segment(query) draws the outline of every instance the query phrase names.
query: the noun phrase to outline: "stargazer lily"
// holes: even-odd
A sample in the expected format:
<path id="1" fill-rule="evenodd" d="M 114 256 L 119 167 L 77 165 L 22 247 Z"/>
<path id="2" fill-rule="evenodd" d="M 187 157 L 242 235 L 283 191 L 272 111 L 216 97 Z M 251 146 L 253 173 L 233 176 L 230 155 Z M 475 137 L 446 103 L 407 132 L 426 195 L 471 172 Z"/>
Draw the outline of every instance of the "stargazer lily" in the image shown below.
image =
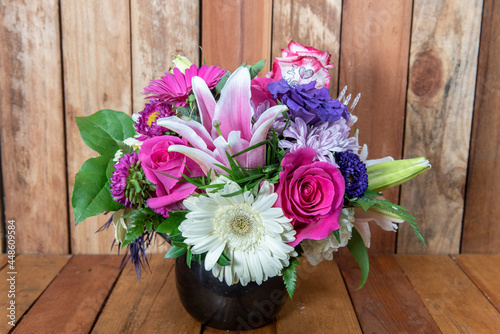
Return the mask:
<path id="1" fill-rule="evenodd" d="M 230 168 L 226 152 L 233 155 L 265 140 L 274 119 L 288 107 L 281 105 L 275 106 L 268 109 L 252 124 L 252 119 L 254 112 L 250 103 L 251 93 L 250 89 L 251 81 L 249 70 L 244 67 L 240 67 L 230 76 L 221 92 L 220 99 L 216 102 L 210 90 L 204 80 L 198 77 L 193 77 L 192 82 L 193 91 L 196 97 L 201 123 L 193 120 L 183 120 L 173 116 L 158 120 L 157 124 L 177 133 L 186 139 L 193 146 L 173 145 L 169 147 L 169 151 L 182 153 L 197 162 L 207 175 L 210 169 L 224 174 L 223 170 L 216 165 L 223 165 Z M 265 146 L 260 146 L 234 158 L 244 167 L 251 167 L 264 166 L 266 153 Z"/>

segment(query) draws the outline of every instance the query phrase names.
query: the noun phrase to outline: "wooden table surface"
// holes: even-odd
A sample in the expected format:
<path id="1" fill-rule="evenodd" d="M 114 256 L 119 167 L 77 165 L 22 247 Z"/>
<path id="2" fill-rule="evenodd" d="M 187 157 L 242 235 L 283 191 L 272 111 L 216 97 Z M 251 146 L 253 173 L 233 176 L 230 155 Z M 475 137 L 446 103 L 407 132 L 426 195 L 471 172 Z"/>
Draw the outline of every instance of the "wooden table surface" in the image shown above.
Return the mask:
<path id="1" fill-rule="evenodd" d="M 334 261 L 325 261 L 315 267 L 303 262 L 299 268 L 298 287 L 292 301 L 288 300 L 285 307 L 272 324 L 253 331 L 253 333 L 438 333 L 500 333 L 500 255 L 371 255 L 369 280 L 363 289 L 356 290 L 360 274 L 354 259 L 346 256 L 340 256 Z M 150 256 L 151 272 L 144 272 L 139 284 L 133 267 L 119 268 L 122 257 L 114 255 L 85 255 L 65 256 L 43 255 L 18 255 L 15 264 L 15 299 L 8 299 L 10 269 L 4 254 L 0 259 L 1 272 L 0 289 L 0 308 L 2 312 L 0 319 L 0 333 L 177 333 L 221 333 L 225 331 L 206 328 L 191 318 L 183 309 L 176 292 L 172 260 L 164 260 L 161 255 Z M 16 326 L 11 328 L 6 317 L 10 300 L 15 300 Z"/>

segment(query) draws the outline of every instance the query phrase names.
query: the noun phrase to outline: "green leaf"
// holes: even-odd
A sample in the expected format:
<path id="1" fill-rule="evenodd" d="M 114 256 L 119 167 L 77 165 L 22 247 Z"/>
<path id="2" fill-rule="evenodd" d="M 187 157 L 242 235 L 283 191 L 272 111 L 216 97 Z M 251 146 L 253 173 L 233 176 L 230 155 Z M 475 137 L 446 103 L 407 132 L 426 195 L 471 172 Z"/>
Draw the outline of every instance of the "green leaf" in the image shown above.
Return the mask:
<path id="1" fill-rule="evenodd" d="M 230 258 L 227 255 L 224 251 L 223 251 L 217 262 L 220 266 L 227 266 L 231 264 Z"/>
<path id="2" fill-rule="evenodd" d="M 190 247 L 187 248 L 187 253 L 186 260 L 188 267 L 191 268 L 191 264 L 192 258 L 193 255 Z"/>
<path id="3" fill-rule="evenodd" d="M 357 229 L 353 228 L 352 233 L 352 237 L 347 245 L 349 250 L 359 265 L 361 270 L 361 279 L 360 284 L 357 289 L 360 289 L 365 283 L 368 277 L 369 271 L 369 260 L 367 250 L 362 238 Z"/>
<path id="4" fill-rule="evenodd" d="M 80 170 L 76 175 L 71 201 L 74 211 L 74 215 L 76 224 L 80 223 L 87 218 L 101 213 L 105 211 L 116 211 L 122 207 L 122 205 L 114 201 L 111 195 L 110 186 L 110 181 L 106 174 L 108 166 L 112 160 L 113 156 L 102 156 L 95 158 L 91 158 L 84 162 Z"/>
<path id="5" fill-rule="evenodd" d="M 183 247 L 173 246 L 166 254 L 164 257 L 165 258 L 176 258 L 181 256 L 185 254 L 188 250 L 187 248 Z"/>
<path id="6" fill-rule="evenodd" d="M 106 109 L 97 112 L 89 116 L 83 117 L 76 117 L 76 122 L 80 131 L 81 136 L 86 145 L 102 155 L 114 155 L 119 148 L 123 145 L 123 139 L 135 136 L 134 121 L 126 113 Z"/>
<path id="7" fill-rule="evenodd" d="M 225 85 L 231 73 L 228 70 L 225 75 L 220 79 L 215 89 L 216 93 L 216 94 L 220 94 L 221 91 Z"/>
<path id="8" fill-rule="evenodd" d="M 174 228 L 178 227 L 185 219 L 185 217 L 187 213 L 187 211 L 173 211 L 169 212 L 169 217 L 162 221 L 162 222 L 155 230 L 159 233 L 169 233 L 169 234 L 173 232 Z"/>
<path id="9" fill-rule="evenodd" d="M 295 258 L 291 258 L 290 265 L 282 270 L 283 278 L 286 288 L 289 294 L 290 298 L 293 298 L 294 292 L 296 286 L 297 274 L 297 267 L 299 263 L 297 259 Z"/>
<path id="10" fill-rule="evenodd" d="M 255 64 L 251 66 L 250 65 L 249 71 L 252 79 L 256 77 L 260 71 L 264 68 L 266 61 L 267 60 L 261 60 Z"/>

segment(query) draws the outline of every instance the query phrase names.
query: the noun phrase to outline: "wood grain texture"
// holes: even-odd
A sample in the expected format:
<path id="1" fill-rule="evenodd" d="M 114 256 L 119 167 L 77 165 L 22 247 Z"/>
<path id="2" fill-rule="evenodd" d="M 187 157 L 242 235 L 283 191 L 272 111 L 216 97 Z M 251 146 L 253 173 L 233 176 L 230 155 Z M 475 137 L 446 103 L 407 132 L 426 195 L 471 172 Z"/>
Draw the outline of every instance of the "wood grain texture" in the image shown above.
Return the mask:
<path id="1" fill-rule="evenodd" d="M 271 49 L 272 0 L 264 0 L 246 1 L 242 0 L 202 0 L 202 45 L 204 56 L 208 65 L 216 65 L 232 72 L 244 62 L 252 65 L 262 59 L 266 59 L 267 68 L 261 72 L 265 73 L 269 69 Z"/>
<path id="2" fill-rule="evenodd" d="M 492 0 L 485 0 L 484 3 L 475 98 L 474 113 L 472 124 L 471 147 L 470 152 L 466 194 L 466 198 L 461 253 L 500 253 L 500 225 L 495 220 L 500 214 L 500 207 L 491 199 L 495 198 L 500 184 L 500 133 L 497 129 L 500 125 L 500 115 L 498 111 L 500 107 L 500 59 L 498 55 L 500 51 L 500 4 Z"/>
<path id="3" fill-rule="evenodd" d="M 5 213 L 5 220 L 13 219 L 24 228 L 16 230 L 16 251 L 25 253 L 36 252 L 61 254 L 68 252 L 67 199 L 65 165 L 64 128 L 58 0 L 49 1 L 0 1 L 0 38 L 2 45 L 0 56 L 0 121 L 1 125 L 0 132 Z"/>
<path id="4" fill-rule="evenodd" d="M 129 264 L 123 271 L 113 290 L 91 333 L 137 333 L 146 320 L 149 316 L 149 312 L 166 281 L 173 269 L 173 261 L 163 259 L 163 256 L 155 254 L 149 260 L 151 272 L 146 270 L 142 274 L 140 282 L 137 278 L 134 266 Z M 166 310 L 168 305 L 164 305 Z"/>
<path id="5" fill-rule="evenodd" d="M 339 269 L 336 262 L 324 261 L 317 266 L 312 266 L 306 261 L 302 261 L 298 270 L 297 286 L 292 300 L 288 300 L 280 314 L 277 315 L 276 333 L 306 333 L 311 332 L 312 327 L 316 333 L 362 333 Z"/>
<path id="6" fill-rule="evenodd" d="M 131 113 L 131 85 L 129 5 L 123 6 L 120 2 L 98 1 L 74 1 L 62 0 L 61 4 L 64 68 L 64 84 L 67 144 L 68 192 L 71 197 L 75 176 L 85 160 L 98 155 L 86 146 L 81 139 L 75 120 L 76 116 L 87 116 L 101 109 L 112 109 Z M 104 216 L 92 217 L 75 227 L 74 222 L 73 209 L 70 213 L 71 223 L 71 253 L 109 253 L 114 233 L 112 228 L 97 235 L 95 233 L 109 218 Z"/>
<path id="7" fill-rule="evenodd" d="M 199 64 L 199 47 L 201 42 L 199 38 L 200 32 L 199 1 L 177 0 L 172 1 L 166 6 L 164 1 L 132 0 L 131 5 L 132 66 L 133 72 L 132 78 L 133 91 L 132 89 L 133 111 L 137 113 L 143 109 L 145 101 L 142 93 L 145 86 L 153 79 L 158 79 L 171 68 L 173 56 L 178 54 L 187 57 L 195 64 Z"/>
<path id="8" fill-rule="evenodd" d="M 359 320 L 364 333 L 441 333 L 426 307 L 411 285 L 403 271 L 393 256 L 388 254 L 370 254 L 370 272 L 368 280 L 362 289 L 357 290 L 360 280 L 361 274 L 357 263 L 352 256 L 337 256 L 336 260 L 340 267 Z"/>
<path id="9" fill-rule="evenodd" d="M 146 334 L 153 333 L 166 333 L 168 334 L 187 333 L 197 334 L 201 332 L 201 324 L 189 315 L 184 309 L 176 291 L 175 271 L 172 269 L 169 273 L 156 298 L 155 298 L 148 311 L 147 317 L 137 332 Z M 174 264 L 176 260 L 163 260 Z"/>
<path id="10" fill-rule="evenodd" d="M 432 316 L 443 333 L 493 333 L 500 327 L 500 314 L 468 277 L 453 261 L 448 255 L 397 255 L 397 259 L 414 288 L 420 296 Z"/>
<path id="11" fill-rule="evenodd" d="M 1 255 L 0 256 L 0 269 L 1 269 L 6 265 L 8 260 L 9 260 L 7 256 L 7 254 L 3 254 Z"/>
<path id="12" fill-rule="evenodd" d="M 340 64 L 340 89 L 347 85 L 353 97 L 361 91 L 362 97 L 353 113 L 360 118 L 355 126 L 360 130 L 359 134 L 360 144 L 368 144 L 369 160 L 390 156 L 400 160 L 402 153 L 408 65 L 412 8 L 412 0 L 373 1 L 369 0 L 346 0 L 343 7 Z M 396 234 L 384 231 L 372 223 L 370 252 L 395 253 Z M 384 196 L 394 203 L 398 203 L 399 189 L 395 188 L 384 192 Z"/>
<path id="13" fill-rule="evenodd" d="M 2 309 L 3 319 L 9 319 L 5 316 L 8 314 L 6 309 L 9 305 L 11 298 L 7 298 L 9 287 L 9 282 L 6 278 L 12 277 L 8 272 L 14 272 L 18 273 L 13 275 L 15 278 L 15 297 L 11 300 L 15 300 L 16 324 L 21 320 L 24 314 L 43 292 L 70 259 L 70 255 L 62 255 L 58 256 L 52 255 L 19 255 L 16 259 L 14 271 L 8 267 L 3 268 L 0 272 L 1 277 L 5 278 L 0 281 L 0 291 L 4 297 L 0 299 L 0 309 Z M 0 323 L 0 332 L 6 333 L 12 328 L 5 320 Z"/>
<path id="14" fill-rule="evenodd" d="M 334 68 L 329 70 L 331 77 L 330 90 L 333 97 L 337 96 L 339 66 L 340 34 L 341 28 L 342 0 L 321 0 L 317 1 L 297 0 L 275 0 L 273 7 L 272 60 L 275 57 L 281 57 L 281 49 L 287 48 L 288 44 L 291 40 L 307 46 L 312 46 L 323 51 L 328 51 L 331 55 L 331 62 L 335 65 Z"/>
<path id="15" fill-rule="evenodd" d="M 428 245 L 426 249 L 408 225 L 403 225 L 398 234 L 398 253 L 458 253 L 460 244 L 464 203 L 464 195 L 474 94 L 482 3 L 482 0 L 468 1 L 448 0 L 438 1 L 416 0 L 414 4 L 413 23 L 410 52 L 409 86 L 407 96 L 407 115 L 405 129 L 404 158 L 426 156 L 433 166 L 429 172 L 401 186 L 401 205 L 412 209 Z"/>
<path id="16" fill-rule="evenodd" d="M 496 308 L 500 312 L 500 292 L 499 288 L 500 266 L 500 255 L 463 254 L 453 256 L 454 259 L 462 269 Z"/>
<path id="17" fill-rule="evenodd" d="M 119 266 L 122 258 L 118 256 L 90 255 L 75 255 L 66 265 L 55 280 L 49 286 L 32 307 L 29 312 L 16 327 L 13 333 L 89 333 L 94 321 L 114 283 L 120 271 Z"/>

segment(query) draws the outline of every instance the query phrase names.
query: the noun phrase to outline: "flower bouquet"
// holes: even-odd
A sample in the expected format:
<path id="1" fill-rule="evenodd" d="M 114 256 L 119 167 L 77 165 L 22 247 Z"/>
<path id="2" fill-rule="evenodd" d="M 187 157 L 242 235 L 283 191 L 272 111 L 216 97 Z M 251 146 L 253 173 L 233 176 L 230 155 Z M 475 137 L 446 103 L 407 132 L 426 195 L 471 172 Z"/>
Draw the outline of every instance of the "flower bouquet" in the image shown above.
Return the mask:
<path id="1" fill-rule="evenodd" d="M 369 222 L 373 221 L 385 230 L 395 231 L 398 223 L 407 221 L 424 243 L 413 218 L 406 209 L 383 198 L 381 191 L 399 185 L 430 168 L 429 162 L 423 158 L 394 161 L 391 157 L 375 160 L 367 160 L 367 147 L 358 143 L 358 131 L 353 129 L 358 118 L 352 113 L 361 95 L 352 100 L 345 87 L 336 99 L 330 97 L 330 54 L 291 41 L 280 57 L 274 59 L 272 70 L 263 77 L 256 76 L 264 67 L 264 60 L 252 65 L 243 64 L 231 74 L 218 66 L 196 66 L 180 55 L 175 58 L 173 69 L 158 80 L 153 80 L 144 90 L 147 100 L 143 111 L 131 117 L 121 112 L 102 110 L 90 116 L 76 118 L 83 141 L 100 155 L 86 161 L 76 176 L 72 199 L 76 223 L 103 212 L 113 212 L 106 226 L 115 225 L 115 242 L 129 253 L 125 260 L 134 262 L 138 275 L 142 266 L 147 264 L 146 249 L 157 234 L 172 245 L 165 258 L 180 258 L 189 267 L 197 265 L 227 286 L 261 285 L 271 278 L 281 276 L 289 296 L 293 296 L 300 256 L 315 266 L 324 259 L 330 260 L 337 249 L 346 245 L 361 266 L 361 287 L 368 276 L 368 259 L 366 248 L 370 243 Z"/>

